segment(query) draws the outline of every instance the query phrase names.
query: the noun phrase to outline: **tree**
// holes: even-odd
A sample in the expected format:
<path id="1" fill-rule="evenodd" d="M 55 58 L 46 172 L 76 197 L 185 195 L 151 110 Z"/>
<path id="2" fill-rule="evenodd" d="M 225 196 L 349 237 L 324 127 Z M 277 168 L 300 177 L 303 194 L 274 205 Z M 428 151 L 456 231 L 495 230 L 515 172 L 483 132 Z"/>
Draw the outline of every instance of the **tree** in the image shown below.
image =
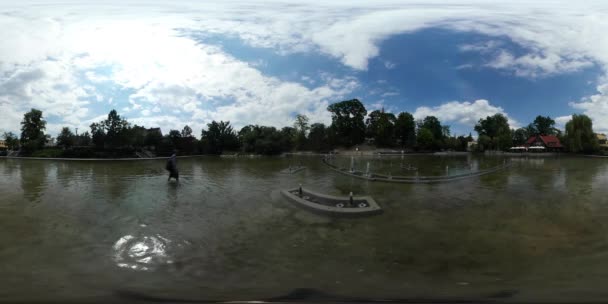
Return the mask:
<path id="1" fill-rule="evenodd" d="M 145 140 L 147 131 L 145 127 L 136 125 L 132 126 L 134 127 L 129 128 L 127 132 L 128 134 L 128 141 L 132 146 L 137 147 L 143 147 L 145 144 Z"/>
<path id="2" fill-rule="evenodd" d="M 337 137 L 340 139 L 340 143 L 344 145 L 351 146 L 362 143 L 365 137 L 365 126 L 364 119 L 367 114 L 367 111 L 361 102 L 357 99 L 353 99 L 332 104 L 327 108 L 332 114 L 332 128 L 336 133 Z"/>
<path id="3" fill-rule="evenodd" d="M 179 148 L 182 152 L 182 154 L 192 154 L 197 151 L 196 150 L 196 145 L 195 143 L 196 139 L 192 134 L 192 129 L 187 125 L 182 129 L 181 133 L 181 137 L 179 145 Z"/>
<path id="4" fill-rule="evenodd" d="M 19 140 L 15 134 L 11 132 L 4 132 L 3 137 L 5 141 L 5 143 L 9 150 L 14 150 L 18 148 L 19 146 Z"/>
<path id="5" fill-rule="evenodd" d="M 511 133 L 507 119 L 503 114 L 498 113 L 492 116 L 488 116 L 484 119 L 480 119 L 476 125 L 474 129 L 478 132 L 479 136 L 484 135 L 490 137 L 490 143 L 483 145 L 480 142 L 480 147 L 483 147 L 483 149 L 496 149 L 501 150 L 508 149 L 512 142 Z"/>
<path id="6" fill-rule="evenodd" d="M 599 149 L 597 139 L 593 131 L 593 127 L 592 120 L 588 116 L 581 114 L 579 115 L 573 114 L 571 120 L 566 123 L 566 129 L 565 136 L 568 149 L 572 152 L 579 153 L 579 152 L 588 153 L 593 153 Z"/>
<path id="7" fill-rule="evenodd" d="M 519 128 L 513 131 L 513 136 L 512 140 L 514 145 L 520 146 L 526 143 L 527 139 L 531 136 L 526 128 Z"/>
<path id="8" fill-rule="evenodd" d="M 46 128 L 46 122 L 43 118 L 42 111 L 32 108 L 29 112 L 24 114 L 24 117 L 21 123 L 21 136 L 20 140 L 22 144 L 26 150 L 31 151 L 42 148 L 44 146 L 46 139 L 44 132 Z"/>
<path id="9" fill-rule="evenodd" d="M 97 149 L 102 149 L 104 148 L 105 138 L 106 135 L 103 127 L 101 123 L 92 123 L 90 126 L 93 146 L 94 144 Z"/>
<path id="10" fill-rule="evenodd" d="M 117 111 L 113 109 L 109 113 L 107 119 L 102 122 L 101 124 L 105 130 L 105 141 L 110 147 L 114 148 L 125 145 L 127 144 L 128 136 L 129 123 L 118 115 Z"/>
<path id="11" fill-rule="evenodd" d="M 213 121 L 207 125 L 208 129 L 206 130 L 202 130 L 201 139 L 204 149 L 206 153 L 215 154 L 221 154 L 225 150 L 234 150 L 238 148 L 238 139 L 233 129 L 230 125 L 230 121 L 221 121 L 219 122 Z"/>
<path id="12" fill-rule="evenodd" d="M 544 135 L 553 135 L 555 134 L 555 130 L 554 125 L 555 125 L 555 121 L 548 116 L 544 117 L 539 115 L 534 119 L 533 125 L 537 134 Z M 529 135 L 533 135 L 535 134 L 531 134 Z"/>
<path id="13" fill-rule="evenodd" d="M 83 146 L 89 146 L 91 143 L 91 137 L 88 131 L 87 131 L 82 134 L 78 136 L 78 139 L 76 145 Z"/>
<path id="14" fill-rule="evenodd" d="M 301 140 L 300 147 L 303 148 L 305 144 L 306 138 L 304 134 L 306 133 L 297 132 L 296 128 L 290 127 L 283 127 L 280 132 L 281 134 L 281 142 L 282 150 L 287 151 L 291 151 L 294 146 L 298 144 L 297 140 L 299 136 L 303 136 Z"/>
<path id="15" fill-rule="evenodd" d="M 325 125 L 321 123 L 315 123 L 311 125 L 310 130 L 308 137 L 308 146 L 311 150 L 319 152 L 321 151 L 325 151 L 329 149 L 327 129 Z"/>
<path id="16" fill-rule="evenodd" d="M 170 130 L 168 136 L 171 142 L 173 147 L 177 149 L 178 148 L 182 137 L 180 131 L 176 130 Z"/>
<path id="17" fill-rule="evenodd" d="M 144 139 L 144 145 L 146 146 L 153 147 L 157 150 L 162 141 L 163 137 L 162 133 L 160 129 L 161 128 L 150 128 L 152 129 L 147 129 L 146 132 Z"/>
<path id="18" fill-rule="evenodd" d="M 425 149 L 433 149 L 434 141 L 434 137 L 432 131 L 428 129 L 423 127 L 424 128 L 419 128 L 417 137 L 417 141 L 420 148 Z"/>
<path id="19" fill-rule="evenodd" d="M 300 150 L 304 148 L 306 141 L 306 136 L 309 129 L 309 118 L 305 115 L 301 114 L 297 114 L 295 120 L 294 124 L 295 132 L 295 146 L 297 150 Z"/>
<path id="20" fill-rule="evenodd" d="M 192 137 L 192 129 L 187 125 L 182 129 L 181 133 L 181 137 L 185 138 Z"/>
<path id="21" fill-rule="evenodd" d="M 375 110 L 369 114 L 369 117 L 366 121 L 367 132 L 367 136 L 373 138 L 377 146 L 394 146 L 394 137 L 395 125 L 396 117 L 391 113 L 386 113 L 383 111 Z"/>
<path id="22" fill-rule="evenodd" d="M 414 118 L 410 113 L 406 112 L 401 112 L 398 116 L 395 123 L 395 135 L 397 139 L 400 143 L 402 147 L 411 148 L 415 147 L 416 141 L 416 126 Z"/>
<path id="23" fill-rule="evenodd" d="M 421 127 L 431 131 L 431 132 L 433 136 L 434 140 L 441 140 L 443 137 L 443 129 L 439 119 L 434 116 L 428 116 L 423 119 Z"/>
<path id="24" fill-rule="evenodd" d="M 57 145 L 66 149 L 74 145 L 75 138 L 73 133 L 72 132 L 69 128 L 70 127 L 63 127 L 60 133 L 57 137 Z"/>

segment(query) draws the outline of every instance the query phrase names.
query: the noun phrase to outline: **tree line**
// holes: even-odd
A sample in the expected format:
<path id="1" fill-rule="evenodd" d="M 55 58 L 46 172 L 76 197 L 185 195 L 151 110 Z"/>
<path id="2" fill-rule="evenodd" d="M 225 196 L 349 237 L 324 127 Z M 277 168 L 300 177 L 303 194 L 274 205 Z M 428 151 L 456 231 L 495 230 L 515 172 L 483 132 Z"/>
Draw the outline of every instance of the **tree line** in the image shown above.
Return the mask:
<path id="1" fill-rule="evenodd" d="M 250 153 L 271 155 L 291 151 L 304 151 L 327 152 L 339 147 L 354 147 L 365 143 L 383 148 L 392 148 L 408 151 L 436 151 L 443 150 L 466 151 L 474 140 L 471 134 L 467 136 L 452 136 L 448 125 L 444 125 L 437 117 L 431 115 L 417 121 L 411 113 L 405 112 L 395 114 L 381 110 L 368 111 L 357 98 L 330 104 L 327 109 L 331 114 L 332 120 L 330 125 L 311 123 L 307 115 L 297 114 L 292 125 L 279 129 L 272 126 L 248 125 L 236 131 L 229 121 L 211 121 L 202 131 L 199 138 L 195 137 L 191 128 L 187 125 L 181 130 L 171 130 L 164 136 L 159 128 L 148 128 L 131 123 L 119 115 L 116 110 L 111 110 L 106 119 L 90 125 L 90 130 L 77 135 L 68 127 L 63 127 L 56 139 L 57 147 L 52 156 L 75 157 L 119 157 L 134 156 L 139 152 L 152 151 L 157 155 L 170 155 L 175 148 L 181 154 L 195 154 Z M 584 115 L 573 115 L 563 133 L 555 127 L 555 121 L 549 117 L 539 116 L 525 128 L 511 129 L 505 116 L 499 113 L 479 120 L 474 129 L 479 134 L 475 150 L 507 150 L 514 145 L 522 145 L 531 135 L 557 135 L 569 151 L 590 153 L 599 149 L 590 118 Z M 40 110 L 33 109 L 23 116 L 20 138 L 9 132 L 3 135 L 10 150 L 20 149 L 22 155 L 39 155 L 46 156 L 44 151 L 50 137 L 45 131 L 46 123 Z"/>
<path id="2" fill-rule="evenodd" d="M 495 115 L 480 119 L 474 128 L 478 135 L 476 150 L 480 151 L 493 150 L 507 151 L 514 146 L 521 146 L 525 144 L 530 137 L 538 135 L 552 135 L 557 137 L 564 147 L 564 151 L 590 154 L 599 152 L 600 148 L 597 138 L 593 130 L 592 120 L 588 116 L 581 114 L 573 114 L 565 126 L 565 131 L 563 132 L 555 127 L 555 121 L 551 117 L 538 115 L 533 122 L 524 127 L 516 129 L 511 129 L 505 116 L 501 114 L 495 114 Z"/>

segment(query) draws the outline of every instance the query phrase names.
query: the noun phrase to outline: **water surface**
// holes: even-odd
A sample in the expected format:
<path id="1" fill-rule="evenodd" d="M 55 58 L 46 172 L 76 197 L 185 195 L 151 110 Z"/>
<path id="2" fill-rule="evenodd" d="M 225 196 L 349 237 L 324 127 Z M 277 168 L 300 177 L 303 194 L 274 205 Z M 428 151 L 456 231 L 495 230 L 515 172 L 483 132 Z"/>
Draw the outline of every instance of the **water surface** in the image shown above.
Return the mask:
<path id="1" fill-rule="evenodd" d="M 510 301 L 606 299 L 605 283 L 608 279 L 608 160 L 570 157 L 514 159 L 515 165 L 505 171 L 444 184 L 394 184 L 355 179 L 330 170 L 316 157 L 265 157 L 252 159 L 203 157 L 179 160 L 181 183 L 168 182 L 163 161 L 60 161 L 0 159 L 0 299 L 15 300 L 120 299 L 122 291 L 175 299 L 259 299 L 284 295 L 298 288 L 312 288 L 335 295 L 372 298 L 495 299 Z M 357 219 L 334 219 L 312 214 L 289 203 L 278 191 L 300 185 L 332 195 L 369 194 L 386 210 L 381 216 Z M 426 175 L 449 174 L 492 167 L 503 162 L 503 158 L 477 157 L 398 156 L 378 158 L 355 158 L 355 166 L 363 172 L 368 161 L 372 171 L 400 170 L 401 163 L 412 164 Z M 284 168 L 301 163 L 308 168 L 295 174 L 280 174 Z M 349 167 L 351 158 L 339 157 L 334 161 Z"/>

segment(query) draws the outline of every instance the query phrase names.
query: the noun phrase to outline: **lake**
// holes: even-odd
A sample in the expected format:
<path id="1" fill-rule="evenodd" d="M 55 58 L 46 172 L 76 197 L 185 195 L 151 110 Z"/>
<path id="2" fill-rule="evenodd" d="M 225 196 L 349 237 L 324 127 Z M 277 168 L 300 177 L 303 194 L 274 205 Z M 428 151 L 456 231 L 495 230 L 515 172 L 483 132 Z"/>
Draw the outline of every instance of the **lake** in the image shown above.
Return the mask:
<path id="1" fill-rule="evenodd" d="M 323 293 L 343 297 L 421 299 L 499 299 L 503 301 L 591 301 L 607 298 L 608 260 L 608 160 L 567 156 L 512 158 L 514 166 L 491 174 L 440 184 L 402 184 L 356 179 L 328 169 L 319 156 L 238 158 L 206 157 L 179 159 L 180 183 L 168 182 L 163 160 L 121 161 L 68 161 L 0 159 L 0 300 L 84 300 L 132 301 L 127 295 L 143 295 L 156 298 L 196 300 L 236 300 L 265 299 L 286 295 L 300 288 L 313 289 Z M 414 173 L 401 171 L 400 164 L 412 164 L 423 175 L 448 175 L 494 167 L 505 160 L 498 157 L 470 156 L 413 156 L 354 157 L 353 164 L 364 172 L 368 161 L 372 172 L 408 175 Z M 303 210 L 282 197 L 279 190 L 301 185 L 307 188 L 331 195 L 371 195 L 385 211 L 379 216 L 351 219 L 330 218 Z M 307 169 L 294 174 L 280 174 L 281 170 L 302 163 Z M 344 167 L 350 166 L 350 157 L 336 157 L 332 161 Z"/>

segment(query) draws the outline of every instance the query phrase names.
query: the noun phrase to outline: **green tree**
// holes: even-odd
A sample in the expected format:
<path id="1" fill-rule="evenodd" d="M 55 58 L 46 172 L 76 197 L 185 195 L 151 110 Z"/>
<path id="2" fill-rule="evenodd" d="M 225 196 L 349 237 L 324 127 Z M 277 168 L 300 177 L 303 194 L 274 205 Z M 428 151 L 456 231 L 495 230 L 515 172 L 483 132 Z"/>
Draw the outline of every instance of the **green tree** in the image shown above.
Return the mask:
<path id="1" fill-rule="evenodd" d="M 128 132 L 130 127 L 128 121 L 121 118 L 117 111 L 113 109 L 109 113 L 106 120 L 102 121 L 101 124 L 105 130 L 105 134 L 104 143 L 108 145 L 109 147 L 114 148 L 126 145 L 128 142 Z"/>
<path id="2" fill-rule="evenodd" d="M 23 147 L 29 152 L 42 148 L 46 142 L 46 138 L 44 132 L 46 128 L 46 122 L 43 118 L 43 114 L 42 111 L 32 108 L 29 112 L 24 114 L 24 117 L 21 123 L 21 136 L 20 140 Z"/>
<path id="3" fill-rule="evenodd" d="M 530 136 L 529 132 L 528 134 L 528 129 L 524 128 L 519 128 L 513 131 L 513 136 L 512 140 L 514 145 L 520 146 L 526 143 L 526 142 Z"/>
<path id="4" fill-rule="evenodd" d="M 135 147 L 143 147 L 145 144 L 145 140 L 147 131 L 145 127 L 136 125 L 134 125 L 134 126 L 128 129 L 128 136 L 130 144 Z"/>
<path id="5" fill-rule="evenodd" d="M 299 150 L 303 149 L 306 143 L 306 138 L 308 130 L 310 129 L 309 124 L 309 118 L 305 115 L 301 114 L 297 114 L 295 120 L 294 124 L 295 132 L 295 149 Z"/>
<path id="6" fill-rule="evenodd" d="M 201 142 L 203 146 L 206 153 L 215 154 L 221 154 L 225 150 L 234 150 L 238 148 L 238 139 L 229 121 L 221 121 L 219 122 L 213 121 L 207 125 L 207 130 L 202 130 L 201 138 Z"/>
<path id="7" fill-rule="evenodd" d="M 593 125 L 592 121 L 588 116 L 581 114 L 573 114 L 571 120 L 566 123 L 566 128 L 565 137 L 567 142 L 566 145 L 571 152 L 580 153 L 580 152 L 587 153 L 592 153 L 599 150 L 597 139 L 593 131 Z"/>
<path id="8" fill-rule="evenodd" d="M 303 135 L 302 142 L 300 143 L 300 147 L 303 148 L 306 140 L 305 133 L 300 133 L 296 128 L 292 127 L 283 127 L 280 132 L 281 134 L 281 142 L 282 150 L 287 151 L 291 151 L 298 143 L 298 137 Z"/>
<path id="9" fill-rule="evenodd" d="M 421 128 L 424 128 L 428 130 L 432 133 L 434 140 L 441 140 L 443 137 L 443 129 L 441 123 L 437 117 L 433 116 L 428 116 L 423 119 L 422 123 Z"/>
<path id="10" fill-rule="evenodd" d="M 105 136 L 106 136 L 104 128 L 102 124 L 100 123 L 92 123 L 90 126 L 91 132 L 92 142 L 94 146 L 98 149 L 103 149 L 105 145 Z"/>
<path id="11" fill-rule="evenodd" d="M 327 108 L 332 114 L 332 128 L 336 133 L 336 134 L 339 139 L 339 143 L 347 146 L 351 146 L 362 143 L 365 138 L 365 126 L 364 119 L 367 114 L 367 111 L 361 102 L 357 99 L 353 99 L 332 104 Z"/>
<path id="12" fill-rule="evenodd" d="M 410 113 L 406 112 L 401 112 L 397 117 L 395 124 L 395 135 L 402 147 L 413 148 L 416 144 L 416 124 L 414 118 Z"/>
<path id="13" fill-rule="evenodd" d="M 182 154 L 192 154 L 196 152 L 196 138 L 191 134 L 193 133 L 191 128 L 187 125 L 182 129 L 181 133 L 181 137 L 179 145 L 179 148 L 182 152 Z"/>
<path id="14" fill-rule="evenodd" d="M 74 135 L 70 129 L 69 127 L 63 127 L 60 133 L 57 137 L 57 145 L 64 148 L 64 149 L 72 147 L 74 144 L 75 139 Z"/>
<path id="15" fill-rule="evenodd" d="M 147 129 L 146 132 L 144 140 L 144 145 L 148 147 L 154 147 L 156 150 L 160 146 L 163 138 L 162 132 L 161 132 L 160 128 L 150 128 L 152 129 Z"/>
<path id="16" fill-rule="evenodd" d="M 82 134 L 78 136 L 78 139 L 76 144 L 80 146 L 89 146 L 91 143 L 91 137 L 88 131 L 87 131 Z"/>
<path id="17" fill-rule="evenodd" d="M 474 129 L 478 132 L 479 136 L 485 135 L 489 137 L 491 141 L 489 144 L 485 145 L 480 144 L 479 146 L 485 149 L 493 149 L 502 150 L 510 148 L 510 143 L 512 143 L 511 131 L 509 127 L 508 120 L 504 115 L 498 113 L 492 116 L 488 116 L 484 119 L 480 119 L 478 123 L 476 124 Z"/>
<path id="18" fill-rule="evenodd" d="M 386 113 L 383 111 L 375 110 L 370 113 L 368 119 L 366 120 L 367 136 L 374 138 L 374 141 L 377 146 L 392 146 L 395 144 L 394 141 L 395 125 L 396 117 L 391 113 Z"/>
<path id="19" fill-rule="evenodd" d="M 181 137 L 185 138 L 192 137 L 192 133 L 193 133 L 191 128 L 187 125 L 182 129 L 181 133 Z"/>
<path id="20" fill-rule="evenodd" d="M 5 143 L 9 150 L 16 150 L 19 146 L 19 140 L 15 134 L 11 132 L 4 132 L 3 135 L 3 137 L 5 141 Z"/>
<path id="21" fill-rule="evenodd" d="M 182 136 L 179 130 L 170 130 L 168 136 L 174 148 L 181 148 L 179 147 L 181 140 Z"/>
<path id="22" fill-rule="evenodd" d="M 538 115 L 535 119 L 533 123 L 534 128 L 537 134 L 544 135 L 553 135 L 555 134 L 555 130 L 554 125 L 555 125 L 555 121 L 548 116 L 542 116 Z"/>
<path id="23" fill-rule="evenodd" d="M 325 125 L 321 123 L 315 123 L 311 125 L 310 130 L 308 137 L 308 146 L 311 150 L 319 152 L 328 150 L 329 148 L 327 129 Z"/>
<path id="24" fill-rule="evenodd" d="M 428 129 L 423 127 L 418 129 L 417 140 L 418 146 L 422 149 L 428 150 L 434 148 L 434 141 L 435 143 L 434 137 L 432 131 Z"/>

